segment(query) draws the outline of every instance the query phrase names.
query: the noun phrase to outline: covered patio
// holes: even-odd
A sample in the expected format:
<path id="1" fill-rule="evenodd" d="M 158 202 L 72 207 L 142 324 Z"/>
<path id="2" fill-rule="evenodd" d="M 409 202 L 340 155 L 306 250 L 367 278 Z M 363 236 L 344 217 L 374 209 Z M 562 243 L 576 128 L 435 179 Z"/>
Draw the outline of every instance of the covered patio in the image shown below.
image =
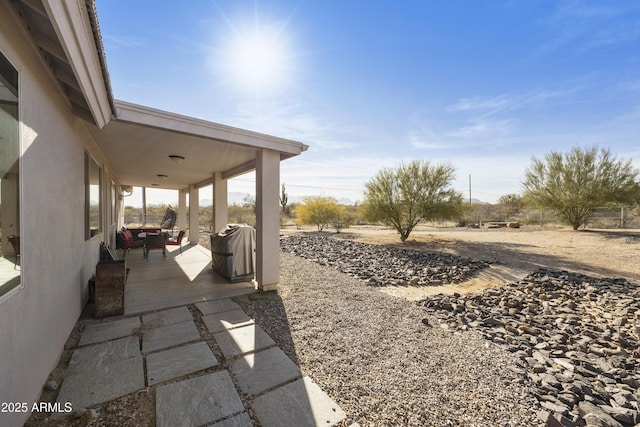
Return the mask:
<path id="1" fill-rule="evenodd" d="M 188 230 L 188 240 L 195 251 L 199 240 L 199 189 L 211 185 L 213 205 L 213 231 L 219 231 L 227 225 L 227 181 L 231 178 L 256 170 L 256 279 L 259 290 L 275 290 L 279 279 L 279 215 L 280 161 L 298 155 L 309 147 L 301 143 L 116 100 L 114 104 L 116 115 L 104 128 L 90 127 L 93 136 L 119 182 L 115 204 L 119 223 L 110 225 L 106 239 L 114 243 L 116 233 L 123 221 L 123 186 L 134 186 L 178 190 L 178 230 Z"/>
<path id="2" fill-rule="evenodd" d="M 177 246 L 167 246 L 167 257 L 163 257 L 160 251 L 151 251 L 147 260 L 143 258 L 142 249 L 131 250 L 126 256 L 127 266 L 130 270 L 125 288 L 125 315 L 152 311 L 208 301 L 222 299 L 250 293 L 255 291 L 255 284 L 250 282 L 241 282 L 231 283 L 225 278 L 217 274 L 211 267 L 211 255 L 209 249 L 197 244 L 187 243 L 182 248 L 181 252 Z"/>

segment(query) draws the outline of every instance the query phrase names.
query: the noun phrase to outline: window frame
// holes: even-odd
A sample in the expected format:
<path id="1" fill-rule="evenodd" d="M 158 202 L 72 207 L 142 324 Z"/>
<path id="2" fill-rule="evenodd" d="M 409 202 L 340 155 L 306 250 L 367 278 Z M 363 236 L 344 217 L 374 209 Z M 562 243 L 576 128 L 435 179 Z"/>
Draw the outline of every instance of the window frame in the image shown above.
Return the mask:
<path id="1" fill-rule="evenodd" d="M 102 198 L 103 185 L 102 168 L 96 160 L 85 150 L 84 160 L 85 182 L 84 188 L 85 196 L 84 210 L 85 222 L 85 241 L 91 240 L 94 236 L 98 235 L 103 231 Z M 96 198 L 97 195 L 97 206 L 92 201 L 92 197 Z M 97 190 L 91 188 L 97 185 Z M 93 226 L 97 223 L 97 227 Z"/>
<path id="2" fill-rule="evenodd" d="M 17 86 L 16 91 L 17 102 L 16 115 L 16 142 L 17 148 L 17 184 L 16 195 L 17 203 L 16 222 L 18 225 L 18 235 L 20 236 L 21 244 L 19 268 L 19 273 L 17 283 L 11 285 L 9 289 L 0 294 L 0 304 L 6 301 L 19 292 L 24 288 L 24 278 L 22 269 L 24 264 L 22 255 L 24 244 L 24 233 L 22 232 L 23 216 L 23 211 L 22 207 L 23 199 L 23 151 L 22 120 L 24 106 L 22 100 L 22 73 L 20 67 L 16 65 L 17 61 L 13 60 L 10 55 L 3 51 L 0 51 L 0 55 L 17 75 L 16 82 Z M 8 236 L 17 233 L 9 233 Z M 1 283 L 0 287 L 4 285 L 6 283 Z"/>

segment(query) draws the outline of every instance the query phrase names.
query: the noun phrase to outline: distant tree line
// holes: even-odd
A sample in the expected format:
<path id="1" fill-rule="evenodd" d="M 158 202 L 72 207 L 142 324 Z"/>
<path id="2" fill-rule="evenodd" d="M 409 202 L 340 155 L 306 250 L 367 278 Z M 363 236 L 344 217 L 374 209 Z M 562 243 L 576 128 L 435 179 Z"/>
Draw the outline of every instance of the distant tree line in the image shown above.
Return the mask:
<path id="1" fill-rule="evenodd" d="M 401 241 L 405 241 L 418 224 L 425 221 L 456 221 L 461 227 L 472 223 L 482 216 L 484 221 L 502 221 L 521 216 L 522 211 L 534 209 L 549 209 L 561 221 L 576 230 L 587 225 L 586 221 L 597 207 L 634 206 L 637 213 L 640 200 L 639 171 L 633 167 L 630 160 L 618 159 L 608 150 L 595 147 L 583 148 L 575 147 L 567 153 L 549 152 L 543 159 L 533 158 L 530 166 L 526 169 L 522 194 L 503 194 L 495 205 L 468 204 L 463 201 L 462 194 L 453 189 L 452 183 L 455 178 L 455 168 L 450 164 L 432 164 L 426 161 L 415 160 L 392 168 L 384 168 L 365 184 L 364 200 L 362 204 L 351 206 L 340 204 L 335 198 L 327 196 L 306 196 L 301 203 L 290 203 L 284 183 L 279 196 L 281 223 L 283 226 L 293 220 L 297 226 L 311 225 L 322 231 L 331 228 L 338 232 L 358 222 L 382 223 L 392 227 L 399 233 Z M 229 222 L 255 224 L 255 199 L 248 195 L 240 205 L 234 203 L 228 207 Z M 147 206 L 147 223 L 152 217 L 160 220 L 166 211 L 167 205 Z M 213 211 L 210 207 L 200 207 L 200 224 L 211 224 Z M 125 218 L 140 218 L 141 209 L 125 206 Z"/>

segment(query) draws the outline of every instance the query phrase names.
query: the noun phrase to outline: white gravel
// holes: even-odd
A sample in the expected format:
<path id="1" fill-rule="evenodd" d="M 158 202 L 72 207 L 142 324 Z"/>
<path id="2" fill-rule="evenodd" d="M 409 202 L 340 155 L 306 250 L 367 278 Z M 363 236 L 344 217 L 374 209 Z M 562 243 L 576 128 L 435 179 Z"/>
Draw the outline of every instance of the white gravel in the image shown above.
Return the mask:
<path id="1" fill-rule="evenodd" d="M 278 293 L 266 293 L 259 297 L 242 297 L 240 304 L 301 368 L 304 375 L 308 375 L 344 409 L 347 414 L 344 426 L 357 422 L 364 426 L 543 426 L 535 414 L 539 408 L 524 377 L 509 369 L 516 366 L 516 357 L 472 332 L 459 332 L 441 328 L 438 322 L 414 303 L 387 295 L 341 272 L 286 253 L 281 253 L 281 281 Z"/>

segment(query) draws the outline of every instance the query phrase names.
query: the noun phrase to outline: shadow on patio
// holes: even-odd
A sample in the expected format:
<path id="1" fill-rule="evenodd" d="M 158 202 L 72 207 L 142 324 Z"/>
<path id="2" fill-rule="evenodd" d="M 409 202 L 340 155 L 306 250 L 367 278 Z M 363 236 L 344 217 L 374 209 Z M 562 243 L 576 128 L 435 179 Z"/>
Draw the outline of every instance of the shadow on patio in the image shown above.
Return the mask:
<path id="1" fill-rule="evenodd" d="M 227 298 L 254 292 L 255 288 L 254 284 L 247 282 L 230 283 L 227 279 L 217 274 L 211 267 L 211 258 L 210 251 L 203 246 L 192 244 L 182 245 L 182 252 L 175 246 L 167 246 L 167 258 L 163 258 L 161 251 L 150 251 L 148 260 L 144 259 L 142 249 L 130 250 L 125 257 L 127 266 L 130 270 L 125 288 L 125 315 L 178 306 L 205 301 Z"/>

